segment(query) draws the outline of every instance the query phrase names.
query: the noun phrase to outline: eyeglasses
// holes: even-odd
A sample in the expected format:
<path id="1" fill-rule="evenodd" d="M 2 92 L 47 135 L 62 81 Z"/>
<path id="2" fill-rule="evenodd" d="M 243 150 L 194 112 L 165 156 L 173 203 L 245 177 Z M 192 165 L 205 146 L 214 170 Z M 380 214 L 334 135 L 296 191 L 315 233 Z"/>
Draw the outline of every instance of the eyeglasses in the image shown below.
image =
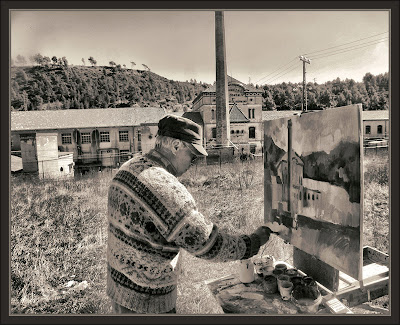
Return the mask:
<path id="1" fill-rule="evenodd" d="M 190 145 L 183 141 L 184 145 L 188 148 L 192 155 L 191 164 L 193 164 L 198 158 L 197 154 L 193 152 L 192 147 L 191 149 Z"/>

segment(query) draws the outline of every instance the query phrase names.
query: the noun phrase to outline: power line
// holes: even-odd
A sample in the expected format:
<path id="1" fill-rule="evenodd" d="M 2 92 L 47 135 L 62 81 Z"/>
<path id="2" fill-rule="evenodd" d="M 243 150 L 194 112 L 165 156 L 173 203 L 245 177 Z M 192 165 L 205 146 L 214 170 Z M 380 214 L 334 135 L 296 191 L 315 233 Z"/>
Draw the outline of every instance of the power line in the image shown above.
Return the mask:
<path id="1" fill-rule="evenodd" d="M 265 84 L 270 82 L 272 80 L 276 79 L 276 78 L 281 76 L 282 74 L 283 73 L 290 69 L 294 67 L 297 67 L 298 65 L 297 61 L 294 65 L 292 65 L 284 70 L 273 76 L 264 81 Z"/>
<path id="2" fill-rule="evenodd" d="M 279 76 L 274 79 L 269 81 L 270 83 L 275 80 L 278 79 L 283 76 L 287 74 L 297 68 L 302 67 L 298 65 L 297 64 L 294 68 L 284 74 Z"/>
<path id="3" fill-rule="evenodd" d="M 358 47 L 349 49 L 347 50 L 341 51 L 318 57 L 310 58 L 313 60 L 315 60 L 327 57 L 334 55 L 343 53 L 351 51 L 356 50 L 373 45 L 386 41 L 387 41 L 387 39 L 383 39 L 383 40 L 378 41 L 374 43 L 373 43 Z"/>
<path id="4" fill-rule="evenodd" d="M 307 53 L 303 54 L 305 55 L 308 55 L 313 54 L 324 51 L 330 49 L 343 46 L 349 44 L 361 41 L 362 40 L 363 40 L 374 37 L 384 34 L 388 33 L 388 31 L 386 32 L 370 36 L 365 38 L 359 39 L 355 41 L 350 42 L 335 46 L 321 50 L 311 52 Z"/>
<path id="5" fill-rule="evenodd" d="M 273 72 L 267 75 L 255 82 L 256 85 L 259 81 L 260 81 L 264 79 L 278 71 L 282 68 L 286 66 L 290 63 L 297 59 L 297 57 L 296 57 L 290 61 L 279 68 Z"/>

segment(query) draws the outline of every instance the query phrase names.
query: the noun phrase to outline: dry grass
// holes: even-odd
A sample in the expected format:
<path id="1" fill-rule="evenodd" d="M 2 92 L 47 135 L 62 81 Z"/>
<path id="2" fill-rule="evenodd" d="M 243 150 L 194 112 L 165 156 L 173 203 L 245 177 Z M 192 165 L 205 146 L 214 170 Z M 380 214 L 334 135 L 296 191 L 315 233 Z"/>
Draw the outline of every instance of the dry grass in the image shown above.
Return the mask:
<path id="1" fill-rule="evenodd" d="M 20 176 L 11 178 L 11 312 L 17 314 L 77 314 L 88 313 L 105 314 L 111 311 L 110 302 L 105 293 L 107 223 L 106 218 L 108 185 L 112 177 L 112 172 L 103 172 L 78 179 L 46 181 Z M 222 228 L 234 234 L 250 233 L 263 223 L 263 168 L 261 160 L 248 163 L 237 163 L 218 166 L 194 166 L 181 179 L 195 199 L 201 212 Z M 384 153 L 380 155 L 365 155 L 365 202 L 364 245 L 371 245 L 385 252 L 389 251 L 388 225 L 389 221 L 388 194 L 388 156 Z M 217 314 L 223 312 L 203 282 L 238 270 L 238 262 L 212 263 L 201 260 L 183 252 L 183 271 L 178 287 L 177 312 L 181 314 Z M 261 249 L 277 258 L 291 263 L 292 247 L 273 235 L 271 240 Z M 79 282 L 86 281 L 89 285 L 84 291 L 74 291 L 66 288 L 65 284 L 72 280 Z M 379 303 L 384 304 L 389 298 L 382 297 Z"/>

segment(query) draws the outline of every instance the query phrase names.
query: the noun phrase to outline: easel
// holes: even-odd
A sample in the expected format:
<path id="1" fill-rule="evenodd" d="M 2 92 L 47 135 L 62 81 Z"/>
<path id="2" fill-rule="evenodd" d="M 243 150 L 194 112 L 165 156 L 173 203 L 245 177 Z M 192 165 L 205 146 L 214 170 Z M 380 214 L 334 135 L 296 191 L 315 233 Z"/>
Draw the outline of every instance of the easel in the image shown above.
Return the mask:
<path id="1" fill-rule="evenodd" d="M 348 307 L 352 307 L 372 300 L 388 294 L 389 278 L 389 256 L 369 246 L 363 247 L 363 255 L 362 280 L 359 281 L 335 269 L 329 265 L 295 247 L 293 253 L 293 262 L 294 266 L 304 273 L 314 278 L 318 283 L 321 289 L 328 293 L 324 297 L 323 302 L 326 307 L 336 314 L 345 313 L 352 313 Z"/>
<path id="2" fill-rule="evenodd" d="M 347 275 L 315 257 L 295 247 L 293 249 L 293 262 L 294 266 L 305 274 L 314 278 L 320 286 L 328 294 L 324 297 L 323 304 L 333 313 L 352 313 L 348 307 L 352 307 L 382 296 L 388 294 L 389 274 L 389 256 L 371 247 L 367 246 L 361 249 L 362 263 L 359 270 L 360 280 L 355 279 Z M 292 147 L 292 122 L 289 118 L 288 125 L 288 152 L 289 186 L 289 207 L 293 220 L 296 220 L 290 203 L 292 184 L 292 168 L 290 168 Z M 363 151 L 361 147 L 360 154 L 361 163 L 363 159 Z M 360 117 L 359 124 L 359 129 L 362 130 L 362 122 Z M 361 184 L 363 184 L 363 174 L 361 169 Z M 362 242 L 362 217 L 361 219 L 361 244 Z M 360 131 L 360 143 L 362 143 L 362 131 Z M 362 110 L 361 104 L 357 104 L 360 111 Z M 361 197 L 363 197 L 363 187 L 361 187 Z"/>

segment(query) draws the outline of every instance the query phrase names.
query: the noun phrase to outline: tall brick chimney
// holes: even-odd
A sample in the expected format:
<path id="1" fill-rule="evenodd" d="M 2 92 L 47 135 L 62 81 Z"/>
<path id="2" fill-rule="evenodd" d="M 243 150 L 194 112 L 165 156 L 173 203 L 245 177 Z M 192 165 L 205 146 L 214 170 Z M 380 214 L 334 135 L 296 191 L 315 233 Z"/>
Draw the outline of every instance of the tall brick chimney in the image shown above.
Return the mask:
<path id="1" fill-rule="evenodd" d="M 224 13 L 221 11 L 215 11 L 215 34 L 216 56 L 216 141 L 217 145 L 225 146 L 229 145 L 230 135 L 229 110 L 228 88 L 227 77 L 226 57 L 224 27 Z"/>

